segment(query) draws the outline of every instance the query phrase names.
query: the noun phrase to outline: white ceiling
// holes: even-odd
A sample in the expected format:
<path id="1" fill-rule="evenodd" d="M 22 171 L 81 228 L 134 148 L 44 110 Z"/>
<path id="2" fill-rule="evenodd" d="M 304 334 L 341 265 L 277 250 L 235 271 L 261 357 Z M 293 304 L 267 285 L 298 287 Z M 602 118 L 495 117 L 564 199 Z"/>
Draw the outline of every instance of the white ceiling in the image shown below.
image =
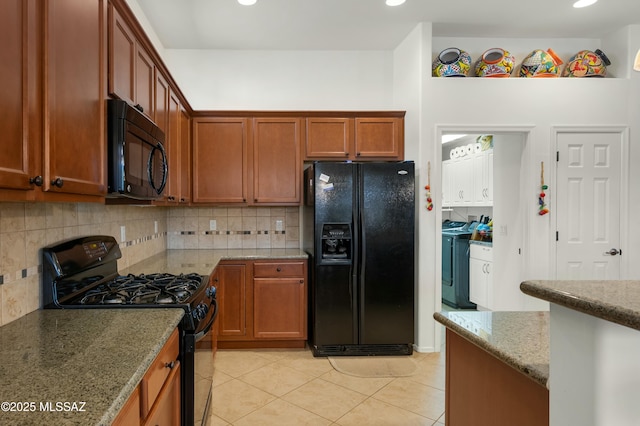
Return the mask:
<path id="1" fill-rule="evenodd" d="M 419 22 L 432 22 L 434 36 L 554 38 L 597 38 L 630 24 L 640 24 L 640 0 L 600 0 L 595 5 L 581 9 L 574 9 L 570 0 L 410 0 L 398 7 L 387 7 L 382 0 L 260 0 L 253 6 L 241 6 L 234 0 L 136 0 L 166 49 L 347 50 L 389 50 L 395 48 Z"/>

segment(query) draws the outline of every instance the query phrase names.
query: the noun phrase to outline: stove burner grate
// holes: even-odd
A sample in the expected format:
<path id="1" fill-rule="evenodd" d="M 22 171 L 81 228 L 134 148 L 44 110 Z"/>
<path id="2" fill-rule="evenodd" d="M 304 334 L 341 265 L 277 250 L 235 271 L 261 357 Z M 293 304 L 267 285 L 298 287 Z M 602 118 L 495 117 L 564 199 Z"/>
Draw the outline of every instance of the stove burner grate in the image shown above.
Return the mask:
<path id="1" fill-rule="evenodd" d="M 177 275 L 161 273 L 159 274 L 149 274 L 120 276 L 108 282 L 100 284 L 86 293 L 79 303 L 85 305 L 122 304 L 132 304 L 136 305 L 151 304 L 170 304 L 185 303 L 197 290 L 202 282 L 202 276 L 195 274 Z"/>

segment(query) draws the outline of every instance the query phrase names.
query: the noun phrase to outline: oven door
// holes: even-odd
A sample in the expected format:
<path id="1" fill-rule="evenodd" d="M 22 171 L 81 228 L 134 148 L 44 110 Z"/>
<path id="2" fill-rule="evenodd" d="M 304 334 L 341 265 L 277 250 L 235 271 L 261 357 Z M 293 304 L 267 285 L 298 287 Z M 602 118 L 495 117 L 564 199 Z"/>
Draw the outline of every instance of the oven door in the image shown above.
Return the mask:
<path id="1" fill-rule="evenodd" d="M 183 387 L 182 401 L 183 413 L 183 425 L 205 425 L 209 424 L 212 385 L 213 381 L 213 357 L 215 352 L 216 340 L 214 334 L 214 326 L 218 311 L 217 300 L 211 299 L 211 308 L 203 322 L 207 324 L 200 331 L 185 334 L 183 356 L 183 375 L 182 379 Z"/>

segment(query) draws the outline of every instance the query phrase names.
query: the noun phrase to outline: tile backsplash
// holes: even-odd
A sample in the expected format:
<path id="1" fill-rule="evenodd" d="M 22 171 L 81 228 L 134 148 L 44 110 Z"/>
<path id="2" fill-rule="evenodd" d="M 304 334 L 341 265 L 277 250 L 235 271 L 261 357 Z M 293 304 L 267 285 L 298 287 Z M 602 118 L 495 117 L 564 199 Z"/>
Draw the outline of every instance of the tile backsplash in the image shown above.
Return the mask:
<path id="1" fill-rule="evenodd" d="M 41 304 L 41 247 L 71 238 L 87 235 L 111 235 L 118 241 L 123 255 L 119 262 L 120 270 L 167 249 L 256 248 L 299 248 L 299 211 L 298 207 L 276 208 L 177 208 L 122 206 L 108 206 L 92 203 L 20 203 L 0 202 L 0 325 L 6 324 L 39 308 Z"/>
<path id="2" fill-rule="evenodd" d="M 220 207 L 208 208 L 198 207 L 196 208 L 170 208 L 168 215 L 168 249 L 244 249 L 277 248 L 299 248 L 299 207 L 224 208 Z"/>

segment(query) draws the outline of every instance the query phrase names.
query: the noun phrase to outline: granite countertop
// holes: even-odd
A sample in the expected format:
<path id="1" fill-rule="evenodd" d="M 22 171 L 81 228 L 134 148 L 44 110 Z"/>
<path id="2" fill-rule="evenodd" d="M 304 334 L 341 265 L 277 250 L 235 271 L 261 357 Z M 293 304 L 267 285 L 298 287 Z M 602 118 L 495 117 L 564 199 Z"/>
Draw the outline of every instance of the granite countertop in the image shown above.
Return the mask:
<path id="1" fill-rule="evenodd" d="M 160 309 L 57 309 L 35 311 L 0 328 L 0 401 L 3 405 L 0 414 L 0 425 L 110 425 L 184 315 L 183 309 L 173 308 Z M 14 408 L 22 408 L 23 412 L 7 412 L 5 402 L 15 402 Z"/>
<path id="2" fill-rule="evenodd" d="M 491 354 L 501 361 L 519 371 L 543 386 L 547 386 L 549 375 L 549 312 L 522 312 L 458 311 L 450 312 L 444 311 L 433 315 L 435 319 L 459 335 Z"/>
<path id="3" fill-rule="evenodd" d="M 640 281 L 622 280 L 606 281 L 533 280 L 521 283 L 520 288 L 526 294 L 602 319 L 638 330 L 640 330 Z"/>
<path id="4" fill-rule="evenodd" d="M 197 273 L 203 275 L 209 275 L 221 260 L 245 260 L 268 259 L 308 259 L 308 254 L 299 249 L 171 249 L 153 256 L 119 271 L 121 274 L 134 273 L 132 274 L 165 272 L 175 274 L 184 273 Z"/>

